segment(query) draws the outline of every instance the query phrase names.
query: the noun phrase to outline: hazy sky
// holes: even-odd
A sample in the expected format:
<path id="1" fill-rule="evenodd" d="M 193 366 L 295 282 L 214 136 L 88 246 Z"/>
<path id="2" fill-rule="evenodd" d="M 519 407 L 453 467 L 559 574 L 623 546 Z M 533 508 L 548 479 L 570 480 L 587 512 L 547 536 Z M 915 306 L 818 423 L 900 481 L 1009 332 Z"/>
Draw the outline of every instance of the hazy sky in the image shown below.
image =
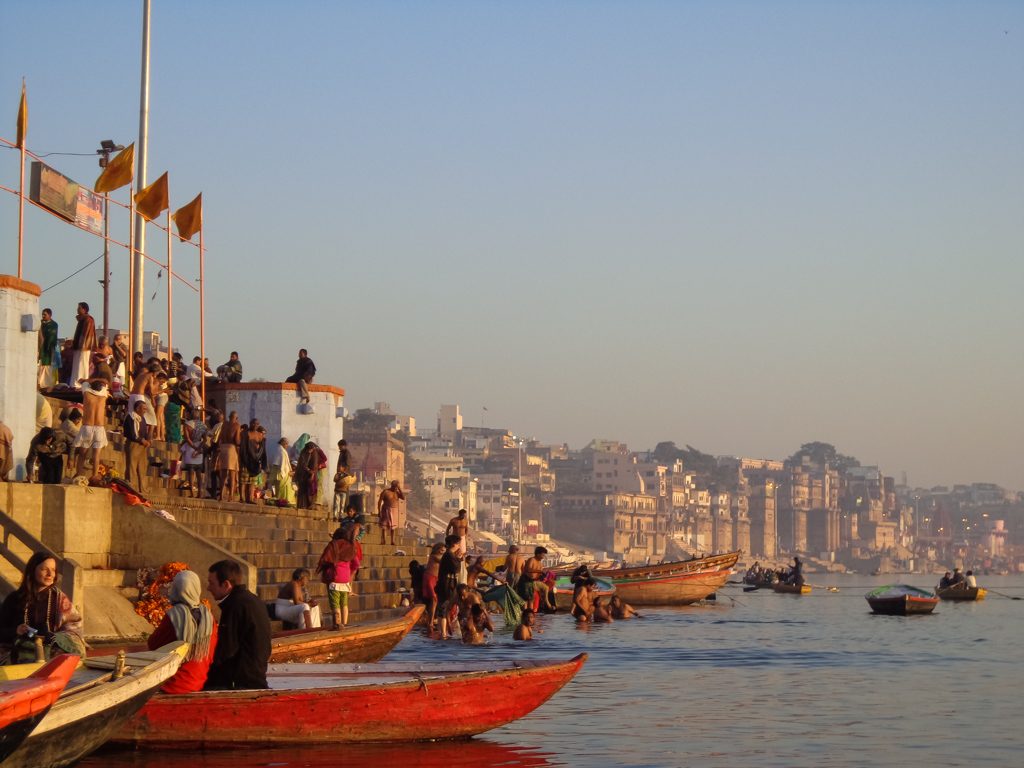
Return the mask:
<path id="1" fill-rule="evenodd" d="M 208 258 L 208 352 L 215 366 L 238 348 L 249 376 L 281 379 L 292 371 L 298 346 L 309 347 L 321 381 L 343 386 L 352 410 L 381 400 L 432 425 L 440 402 L 460 402 L 468 424 L 486 423 L 578 448 L 595 436 L 622 440 L 638 450 L 668 439 L 719 454 L 785 457 L 805 441 L 823 440 L 916 485 L 988 480 L 1024 489 L 1024 354 L 1024 2 L 519 2 L 515 3 L 175 2 L 153 0 L 149 181 L 169 169 L 173 207 L 204 193 Z M 92 152 L 104 138 L 127 144 L 137 136 L 141 2 L 5 2 L 0 5 L 0 135 L 13 139 L 21 76 L 29 86 L 29 148 L 36 152 Z M 47 288 L 100 254 L 102 242 L 31 210 L 27 213 L 26 277 Z M 101 306 L 100 264 L 43 295 L 66 332 L 79 299 Z M 177 287 L 175 342 L 188 356 L 198 349 L 198 301 Z M 8 273 L 16 272 L 16 197 L 0 192 L 0 235 Z M 166 331 L 165 283 L 148 268 L 146 327 Z M 90 184 L 97 172 L 95 156 L 47 158 L 66 175 Z M 127 256 L 114 256 L 114 324 L 125 324 Z M 17 154 L 0 149 L 0 185 L 17 187 Z M 191 279 L 197 275 L 195 249 L 177 247 L 174 266 Z M 149 253 L 163 260 L 164 238 L 149 230 Z M 115 220 L 116 235 L 126 240 L 128 224 Z"/>

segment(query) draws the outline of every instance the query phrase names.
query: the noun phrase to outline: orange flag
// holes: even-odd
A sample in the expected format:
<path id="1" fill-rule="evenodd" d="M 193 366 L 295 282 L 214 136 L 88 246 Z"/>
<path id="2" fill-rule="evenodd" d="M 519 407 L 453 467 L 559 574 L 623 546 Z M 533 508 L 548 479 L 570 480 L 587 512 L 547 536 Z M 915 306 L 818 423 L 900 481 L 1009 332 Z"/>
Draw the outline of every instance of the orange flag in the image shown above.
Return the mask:
<path id="1" fill-rule="evenodd" d="M 158 215 L 169 207 L 168 175 L 167 171 L 154 182 L 140 191 L 135 196 L 136 208 L 140 215 L 150 221 L 154 220 Z"/>
<path id="2" fill-rule="evenodd" d="M 189 240 L 202 229 L 202 194 L 200 193 L 195 199 L 175 212 L 171 217 L 177 226 L 179 238 L 184 241 Z"/>
<path id="3" fill-rule="evenodd" d="M 16 147 L 20 149 L 24 148 L 28 125 L 28 112 L 26 86 L 23 78 L 23 84 L 17 119 L 17 126 Z"/>
<path id="4" fill-rule="evenodd" d="M 108 193 L 131 183 L 134 176 L 134 142 L 116 155 L 102 172 L 95 183 L 94 191 L 98 193 Z"/>

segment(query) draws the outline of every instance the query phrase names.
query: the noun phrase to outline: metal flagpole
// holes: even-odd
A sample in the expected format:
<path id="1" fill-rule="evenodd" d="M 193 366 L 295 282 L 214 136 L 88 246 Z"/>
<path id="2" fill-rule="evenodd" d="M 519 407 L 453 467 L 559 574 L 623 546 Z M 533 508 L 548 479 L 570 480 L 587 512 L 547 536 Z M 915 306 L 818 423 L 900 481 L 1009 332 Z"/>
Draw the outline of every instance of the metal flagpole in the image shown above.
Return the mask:
<path id="1" fill-rule="evenodd" d="M 167 309 L 167 319 L 168 325 L 167 336 L 168 362 L 172 359 L 173 354 L 172 335 L 172 324 L 173 320 L 172 301 L 172 246 L 171 223 L 171 211 L 169 206 L 166 213 L 167 237 L 167 300 L 168 304 Z"/>
<path id="2" fill-rule="evenodd" d="M 103 322 L 104 334 L 107 338 L 109 344 L 113 341 L 110 337 L 109 322 L 109 278 L 110 274 L 109 253 L 109 195 L 105 192 L 103 196 L 104 204 L 104 221 L 103 232 L 104 244 L 103 259 L 104 269 L 103 290 Z"/>
<path id="3" fill-rule="evenodd" d="M 201 367 L 205 359 L 205 273 L 204 268 L 205 262 L 203 240 L 203 230 L 200 228 L 199 237 L 200 269 L 200 347 Z M 203 417 L 205 420 L 207 403 L 206 398 L 206 376 L 204 370 L 201 380 L 201 387 L 202 409 Z"/>
<path id="4" fill-rule="evenodd" d="M 151 4 L 150 0 L 143 0 L 143 17 L 142 40 L 139 131 L 136 180 L 140 190 L 145 188 L 146 184 L 148 139 L 150 40 L 150 16 Z M 135 241 L 135 248 L 132 255 L 135 275 L 131 299 L 132 305 L 132 323 L 131 327 L 132 347 L 137 350 L 142 348 L 143 323 L 144 283 L 145 219 L 136 212 L 134 221 Z"/>
<path id="5" fill-rule="evenodd" d="M 20 280 L 23 276 L 23 246 L 24 224 L 24 186 L 27 137 L 22 136 L 20 151 L 19 188 L 19 206 L 18 229 L 18 268 L 17 275 Z"/>
<path id="6" fill-rule="evenodd" d="M 134 229 L 133 225 L 135 213 L 134 200 L 134 182 L 129 187 L 129 263 L 128 267 L 129 275 L 129 290 L 128 313 L 129 328 L 128 339 L 128 359 L 126 363 L 126 378 L 131 377 L 136 344 L 134 334 L 134 313 L 135 259 L 135 250 Z"/>

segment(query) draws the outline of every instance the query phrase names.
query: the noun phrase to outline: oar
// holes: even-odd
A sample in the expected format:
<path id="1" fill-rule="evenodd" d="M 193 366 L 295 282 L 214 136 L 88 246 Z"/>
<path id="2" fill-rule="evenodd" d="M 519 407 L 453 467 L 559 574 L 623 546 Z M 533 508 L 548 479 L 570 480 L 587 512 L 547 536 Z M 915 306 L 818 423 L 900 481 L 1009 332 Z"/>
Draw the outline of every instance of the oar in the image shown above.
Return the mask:
<path id="1" fill-rule="evenodd" d="M 993 594 L 1001 596 L 1013 600 L 1020 600 L 1024 599 L 1024 598 L 1017 596 L 1010 595 L 996 591 L 990 588 L 986 588 L 987 592 Z"/>
<path id="2" fill-rule="evenodd" d="M 751 585 L 743 587 L 743 592 L 748 593 L 746 592 L 751 592 L 756 591 L 760 589 L 760 585 Z"/>

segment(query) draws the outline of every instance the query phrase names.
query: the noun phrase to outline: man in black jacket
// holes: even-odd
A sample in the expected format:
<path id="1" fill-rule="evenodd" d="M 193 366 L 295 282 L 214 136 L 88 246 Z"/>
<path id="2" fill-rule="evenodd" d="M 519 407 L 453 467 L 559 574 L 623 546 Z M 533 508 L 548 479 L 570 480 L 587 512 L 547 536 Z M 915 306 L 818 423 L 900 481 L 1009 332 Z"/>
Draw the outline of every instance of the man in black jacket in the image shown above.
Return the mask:
<path id="1" fill-rule="evenodd" d="M 208 575 L 208 590 L 219 603 L 221 613 L 218 628 L 218 637 L 213 659 L 205 686 L 206 690 L 268 689 L 266 673 L 271 653 L 271 629 L 266 607 L 257 596 L 248 591 L 242 579 L 240 563 L 232 560 L 221 560 L 211 566 Z"/>
<path id="2" fill-rule="evenodd" d="M 295 383 L 298 387 L 298 391 L 301 402 L 308 403 L 309 399 L 308 385 L 311 384 L 316 373 L 316 367 L 312 359 L 308 357 L 308 353 L 306 349 L 300 349 L 298 353 L 294 374 L 285 380 L 286 383 Z"/>

